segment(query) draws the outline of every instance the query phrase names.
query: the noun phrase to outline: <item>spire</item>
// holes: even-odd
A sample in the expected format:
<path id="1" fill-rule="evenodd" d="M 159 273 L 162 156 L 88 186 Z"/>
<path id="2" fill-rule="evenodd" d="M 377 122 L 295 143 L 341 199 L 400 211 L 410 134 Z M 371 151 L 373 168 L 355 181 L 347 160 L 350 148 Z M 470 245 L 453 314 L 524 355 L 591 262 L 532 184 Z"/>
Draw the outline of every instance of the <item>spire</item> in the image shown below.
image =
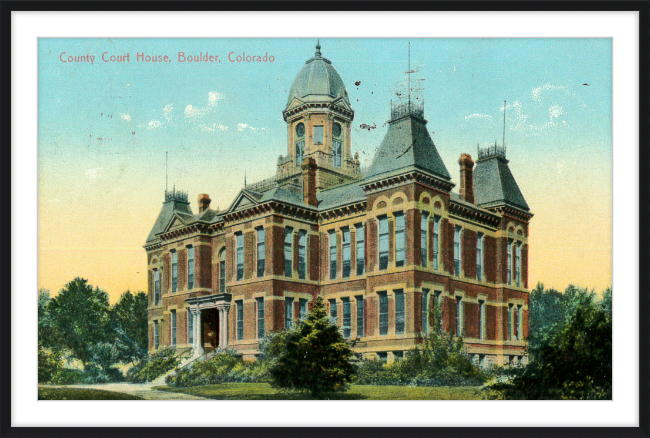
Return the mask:
<path id="1" fill-rule="evenodd" d="M 321 58 L 322 56 L 321 52 L 320 51 L 321 47 L 320 44 L 319 39 L 318 37 L 317 42 L 315 56 L 317 58 Z"/>

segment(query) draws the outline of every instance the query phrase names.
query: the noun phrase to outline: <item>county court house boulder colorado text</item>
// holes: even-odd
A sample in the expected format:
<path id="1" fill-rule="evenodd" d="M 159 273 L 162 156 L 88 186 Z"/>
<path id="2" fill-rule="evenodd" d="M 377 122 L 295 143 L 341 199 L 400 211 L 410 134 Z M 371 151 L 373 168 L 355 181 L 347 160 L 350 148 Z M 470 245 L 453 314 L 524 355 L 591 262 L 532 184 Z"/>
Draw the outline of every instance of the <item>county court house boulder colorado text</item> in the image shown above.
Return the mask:
<path id="1" fill-rule="evenodd" d="M 423 105 L 410 102 L 392 105 L 388 129 L 368 170 L 361 173 L 358 154 L 353 154 L 351 132 L 354 112 L 343 80 L 329 60 L 323 57 L 318 44 L 315 55 L 306 62 L 292 83 L 283 117 L 287 125 L 287 154 L 279 157 L 275 177 L 244 186 L 226 210 L 211 210 L 209 195 L 199 194 L 197 214 L 192 211 L 186 192 L 166 191 L 162 209 L 146 241 L 149 307 L 149 349 L 174 346 L 189 357 L 205 355 L 219 348 L 236 349 L 246 360 L 256 357 L 265 334 L 292 326 L 305 317 L 310 302 L 319 294 L 326 301 L 330 317 L 347 339 L 356 340 L 354 351 L 389 362 L 401 358 L 420 343 L 423 335 L 432 328 L 431 309 L 441 309 L 443 329 L 464 337 L 467 352 L 479 365 L 525 363 L 525 340 L 528 329 L 528 225 L 533 216 L 510 170 L 503 145 L 478 150 L 476 162 L 466 153 L 459 154 L 460 187 L 458 193 L 426 127 Z"/>

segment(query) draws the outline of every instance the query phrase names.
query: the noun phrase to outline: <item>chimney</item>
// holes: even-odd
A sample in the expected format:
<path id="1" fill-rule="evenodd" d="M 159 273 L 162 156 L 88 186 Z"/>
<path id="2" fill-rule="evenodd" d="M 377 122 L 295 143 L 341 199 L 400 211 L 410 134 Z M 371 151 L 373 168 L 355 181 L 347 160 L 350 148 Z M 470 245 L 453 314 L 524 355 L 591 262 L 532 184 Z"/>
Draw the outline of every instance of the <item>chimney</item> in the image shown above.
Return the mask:
<path id="1" fill-rule="evenodd" d="M 469 154 L 463 153 L 459 159 L 460 169 L 460 197 L 466 201 L 474 204 L 473 176 L 473 172 L 474 162 Z"/>
<path id="2" fill-rule="evenodd" d="M 316 187 L 316 169 L 317 167 L 315 159 L 312 157 L 306 157 L 303 161 L 302 165 L 303 175 L 303 187 L 304 203 L 311 206 L 317 206 Z"/>
<path id="3" fill-rule="evenodd" d="M 208 194 L 200 194 L 198 197 L 199 213 L 201 213 L 208 209 L 211 202 L 211 200 Z"/>

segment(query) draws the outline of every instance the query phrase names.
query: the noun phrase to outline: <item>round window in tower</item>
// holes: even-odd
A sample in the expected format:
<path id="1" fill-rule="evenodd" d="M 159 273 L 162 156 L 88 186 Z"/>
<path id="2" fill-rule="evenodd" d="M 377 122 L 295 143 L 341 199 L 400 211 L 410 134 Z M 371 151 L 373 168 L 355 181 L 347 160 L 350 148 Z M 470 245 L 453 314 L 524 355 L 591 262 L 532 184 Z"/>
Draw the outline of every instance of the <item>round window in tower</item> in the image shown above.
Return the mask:
<path id="1" fill-rule="evenodd" d="M 304 137 L 305 133 L 305 127 L 303 123 L 299 123 L 296 127 L 296 133 L 298 137 Z"/>
<path id="2" fill-rule="evenodd" d="M 333 135 L 336 137 L 340 137 L 342 130 L 341 125 L 338 123 L 334 123 L 333 126 L 332 131 L 333 129 Z"/>

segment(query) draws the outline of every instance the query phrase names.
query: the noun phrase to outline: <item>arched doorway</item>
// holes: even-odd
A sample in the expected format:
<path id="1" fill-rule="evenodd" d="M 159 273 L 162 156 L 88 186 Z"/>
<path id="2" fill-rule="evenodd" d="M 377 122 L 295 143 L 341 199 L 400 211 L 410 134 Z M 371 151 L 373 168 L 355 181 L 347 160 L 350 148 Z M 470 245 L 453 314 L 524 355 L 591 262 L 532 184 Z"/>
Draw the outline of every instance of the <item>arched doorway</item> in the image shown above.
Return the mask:
<path id="1" fill-rule="evenodd" d="M 212 308 L 208 309 L 202 310 L 203 332 L 203 346 L 206 351 L 214 350 L 218 347 L 219 339 L 219 313 L 217 308 Z"/>

